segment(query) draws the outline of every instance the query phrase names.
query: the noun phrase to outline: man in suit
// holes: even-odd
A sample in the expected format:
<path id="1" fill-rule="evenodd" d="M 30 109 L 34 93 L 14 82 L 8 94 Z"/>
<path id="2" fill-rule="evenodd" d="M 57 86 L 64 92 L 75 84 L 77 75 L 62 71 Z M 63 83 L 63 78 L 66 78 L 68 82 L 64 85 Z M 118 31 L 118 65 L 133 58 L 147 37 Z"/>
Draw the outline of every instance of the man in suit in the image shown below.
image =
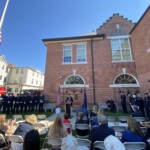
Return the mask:
<path id="1" fill-rule="evenodd" d="M 124 113 L 127 113 L 126 98 L 126 94 L 125 96 L 124 92 L 121 92 L 121 96 L 120 99 L 121 97 L 121 102 L 122 108 Z"/>
<path id="2" fill-rule="evenodd" d="M 115 137 L 115 131 L 112 129 L 108 127 L 108 124 L 107 117 L 103 115 L 99 115 L 98 117 L 98 121 L 99 125 L 98 127 L 93 127 L 91 131 L 91 137 L 92 145 L 93 147 L 93 143 L 96 141 L 104 141 L 104 139 L 110 135 L 114 135 Z"/>

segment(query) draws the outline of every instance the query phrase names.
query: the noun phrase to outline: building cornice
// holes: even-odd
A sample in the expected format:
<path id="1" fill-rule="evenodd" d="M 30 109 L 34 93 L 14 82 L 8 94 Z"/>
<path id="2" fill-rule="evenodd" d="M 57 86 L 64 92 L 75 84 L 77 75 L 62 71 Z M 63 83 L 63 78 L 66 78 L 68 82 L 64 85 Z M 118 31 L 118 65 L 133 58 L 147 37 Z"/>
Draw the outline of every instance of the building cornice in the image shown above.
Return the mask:
<path id="1" fill-rule="evenodd" d="M 83 36 L 67 37 L 59 38 L 54 38 L 44 39 L 42 40 L 47 47 L 48 42 L 49 43 L 53 43 L 64 42 L 73 42 L 81 40 L 85 40 L 84 41 L 92 39 L 104 39 L 105 37 L 105 35 L 103 34 L 99 34 L 95 35 L 91 35 Z"/>

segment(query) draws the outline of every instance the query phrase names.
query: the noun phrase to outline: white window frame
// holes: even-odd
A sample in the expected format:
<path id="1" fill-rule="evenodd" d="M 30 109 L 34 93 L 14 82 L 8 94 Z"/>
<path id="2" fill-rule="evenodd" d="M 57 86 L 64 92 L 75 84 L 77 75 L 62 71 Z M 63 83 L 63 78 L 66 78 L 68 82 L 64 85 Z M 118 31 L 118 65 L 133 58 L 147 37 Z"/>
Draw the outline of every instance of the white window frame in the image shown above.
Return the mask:
<path id="1" fill-rule="evenodd" d="M 77 43 L 76 50 L 76 63 L 80 64 L 84 64 L 87 63 L 87 57 L 86 44 L 85 43 L 82 43 L 78 44 Z M 78 57 L 79 55 L 78 54 L 80 50 L 79 48 L 78 50 L 78 46 L 80 45 L 84 45 L 85 47 L 85 61 L 83 62 L 78 62 Z"/>
<path id="2" fill-rule="evenodd" d="M 63 60 L 63 64 L 72 64 L 73 60 L 72 49 L 72 45 L 63 45 Z M 71 48 L 71 62 L 64 62 L 64 53 L 65 49 L 64 48 L 66 46 L 70 46 Z"/>
<path id="3" fill-rule="evenodd" d="M 127 39 L 128 40 L 129 48 L 128 47 L 130 55 L 131 59 L 129 60 L 123 60 L 122 49 L 120 49 L 121 59 L 122 60 L 113 60 L 113 53 L 112 56 L 112 62 L 134 62 L 131 51 L 130 38 L 130 36 L 128 35 L 124 35 L 126 36 L 118 36 L 108 37 L 106 38 L 110 39 L 110 43 L 111 45 L 111 40 L 117 40 L 118 38 L 120 46 L 121 44 L 120 43 L 120 39 Z M 113 52 L 112 45 L 111 47 L 111 52 Z"/>

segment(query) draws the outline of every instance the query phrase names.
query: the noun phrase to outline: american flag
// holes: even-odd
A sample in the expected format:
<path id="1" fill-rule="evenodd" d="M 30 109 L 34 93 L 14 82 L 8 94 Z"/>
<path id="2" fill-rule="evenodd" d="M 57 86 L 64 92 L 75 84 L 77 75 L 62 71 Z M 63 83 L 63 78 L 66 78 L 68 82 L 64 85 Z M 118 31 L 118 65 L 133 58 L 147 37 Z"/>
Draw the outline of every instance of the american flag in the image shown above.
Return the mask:
<path id="1" fill-rule="evenodd" d="M 2 33 L 0 29 L 0 45 L 2 41 Z"/>

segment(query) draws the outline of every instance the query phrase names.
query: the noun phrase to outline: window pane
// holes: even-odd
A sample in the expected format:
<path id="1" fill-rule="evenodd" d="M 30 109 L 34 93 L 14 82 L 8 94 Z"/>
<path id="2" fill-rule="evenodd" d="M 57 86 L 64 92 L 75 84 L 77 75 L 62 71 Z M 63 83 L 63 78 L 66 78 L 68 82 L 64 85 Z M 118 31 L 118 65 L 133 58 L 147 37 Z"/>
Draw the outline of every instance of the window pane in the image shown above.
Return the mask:
<path id="1" fill-rule="evenodd" d="M 127 50 L 122 50 L 123 61 L 124 60 L 131 60 L 130 52 L 129 49 L 125 49 Z"/>
<path id="2" fill-rule="evenodd" d="M 111 42 L 112 53 L 112 57 L 113 61 L 119 61 L 123 60 L 121 61 L 126 60 L 131 60 L 131 56 L 129 44 L 130 44 L 128 38 L 123 38 L 125 39 L 112 39 Z"/>
<path id="3" fill-rule="evenodd" d="M 85 46 L 86 48 L 85 44 L 81 45 L 77 45 L 77 62 L 86 62 L 86 51 Z"/>
<path id="4" fill-rule="evenodd" d="M 128 39 L 121 39 L 120 42 L 122 50 L 123 49 L 129 48 Z"/>
<path id="5" fill-rule="evenodd" d="M 121 55 L 120 50 L 116 51 L 115 49 L 113 52 L 112 50 L 112 54 L 113 60 L 121 60 Z"/>
<path id="6" fill-rule="evenodd" d="M 64 54 L 63 58 L 64 56 L 63 61 L 65 63 L 71 63 L 72 61 L 72 47 L 70 46 L 64 46 L 63 49 L 63 56 Z"/>
<path id="7" fill-rule="evenodd" d="M 111 40 L 111 44 L 112 50 L 119 50 L 120 48 L 119 39 L 115 40 L 117 39 L 113 40 Z"/>

